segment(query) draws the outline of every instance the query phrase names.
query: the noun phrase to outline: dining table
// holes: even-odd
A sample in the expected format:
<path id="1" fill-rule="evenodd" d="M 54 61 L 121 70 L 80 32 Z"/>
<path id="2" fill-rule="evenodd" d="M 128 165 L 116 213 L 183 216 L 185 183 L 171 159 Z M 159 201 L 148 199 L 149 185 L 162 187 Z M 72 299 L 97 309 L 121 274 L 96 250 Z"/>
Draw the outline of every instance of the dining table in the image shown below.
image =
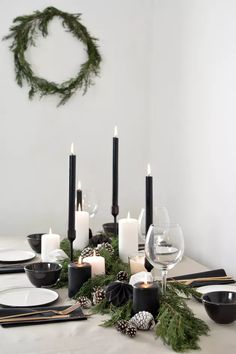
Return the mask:
<path id="1" fill-rule="evenodd" d="M 91 353 L 101 354 L 105 353 L 112 354 L 142 354 L 146 353 L 151 354 L 169 354 L 175 352 L 167 345 L 163 344 L 162 339 L 155 337 L 154 330 L 146 331 L 139 331 L 134 339 L 123 335 L 113 328 L 105 328 L 99 325 L 107 318 L 107 315 L 99 315 L 95 314 L 82 321 L 73 321 L 32 325 L 7 328 L 0 326 L 0 354 L 93 354 Z M 204 308 L 203 304 L 193 299 L 189 299 L 188 304 L 196 316 L 205 321 L 210 329 L 209 335 L 201 337 L 199 343 L 200 349 L 187 352 L 190 353 L 221 354 L 232 354 L 236 353 L 236 322 L 225 325 L 221 325 L 214 322 L 209 318 Z M 21 287 L 32 287 L 25 273 L 12 273 L 10 274 L 0 274 L 0 291 L 7 289 Z M 180 263 L 170 271 L 170 276 L 175 276 L 190 273 L 200 272 L 209 270 L 210 269 L 185 255 Z M 0 249 L 4 249 L 8 248 L 17 249 L 30 250 L 27 240 L 21 237 L 0 237 Z M 64 288 L 54 290 L 59 293 L 59 298 L 54 306 L 73 304 L 74 300 L 68 299 L 68 290 Z"/>

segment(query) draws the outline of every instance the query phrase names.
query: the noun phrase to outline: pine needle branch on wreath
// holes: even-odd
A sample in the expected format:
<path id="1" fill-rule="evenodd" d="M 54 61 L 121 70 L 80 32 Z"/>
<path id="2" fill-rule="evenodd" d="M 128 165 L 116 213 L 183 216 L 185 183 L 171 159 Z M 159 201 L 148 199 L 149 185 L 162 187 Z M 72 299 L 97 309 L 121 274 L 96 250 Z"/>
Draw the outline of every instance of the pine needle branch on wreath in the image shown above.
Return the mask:
<path id="1" fill-rule="evenodd" d="M 54 7 L 48 7 L 42 11 L 35 11 L 32 15 L 18 16 L 13 21 L 14 25 L 10 27 L 10 33 L 3 38 L 3 40 L 11 40 L 10 49 L 14 56 L 16 82 L 21 88 L 26 81 L 30 87 L 28 95 L 31 100 L 38 92 L 40 97 L 56 94 L 59 95 L 60 99 L 58 106 L 65 104 L 77 90 L 81 90 L 84 95 L 92 84 L 94 77 L 99 75 L 100 69 L 100 64 L 102 59 L 98 49 L 97 39 L 91 36 L 87 29 L 80 22 L 80 14 L 70 14 L 59 10 Z M 63 27 L 85 45 L 88 58 L 86 62 L 81 65 L 79 71 L 76 76 L 61 83 L 56 83 L 37 76 L 32 70 L 30 63 L 26 60 L 25 53 L 30 46 L 36 46 L 36 37 L 40 34 L 45 38 L 48 34 L 48 23 L 55 17 L 59 17 L 62 21 Z"/>

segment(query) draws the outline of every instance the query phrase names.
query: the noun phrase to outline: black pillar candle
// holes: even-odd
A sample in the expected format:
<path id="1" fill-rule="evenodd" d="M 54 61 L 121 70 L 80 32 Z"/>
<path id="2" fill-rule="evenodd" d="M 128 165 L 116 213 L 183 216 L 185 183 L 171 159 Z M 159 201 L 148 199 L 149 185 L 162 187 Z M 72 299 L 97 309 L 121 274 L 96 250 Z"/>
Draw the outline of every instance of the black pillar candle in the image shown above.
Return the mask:
<path id="1" fill-rule="evenodd" d="M 71 261 L 73 261 L 73 241 L 74 241 L 76 237 L 75 222 L 75 204 L 76 176 L 76 156 L 74 153 L 73 143 L 71 146 L 71 153 L 69 157 L 69 200 L 68 221 L 68 238 L 70 242 L 71 246 Z"/>
<path id="2" fill-rule="evenodd" d="M 118 174 L 119 151 L 119 140 L 117 136 L 117 128 L 116 126 L 114 130 L 113 145 L 113 160 L 112 179 L 112 203 L 111 212 L 114 218 L 114 222 L 115 224 L 114 226 L 115 234 L 117 234 L 117 229 L 116 220 L 118 213 L 119 215 L 118 196 L 118 185 L 119 181 Z"/>
<path id="3" fill-rule="evenodd" d="M 81 263 L 81 261 L 79 258 L 78 262 L 70 263 L 68 266 L 68 296 L 71 298 L 79 291 L 82 286 L 87 280 L 91 278 L 91 265 L 88 263 Z"/>
<path id="4" fill-rule="evenodd" d="M 146 209 L 145 207 L 146 215 L 146 219 L 145 217 L 146 223 L 145 227 L 146 233 L 146 235 L 151 224 L 153 224 L 153 179 L 151 175 L 151 172 L 150 165 L 148 164 L 146 180 Z M 145 257 L 145 269 L 146 267 L 147 271 L 151 271 L 153 267 L 152 266 Z"/>
<path id="5" fill-rule="evenodd" d="M 160 302 L 160 293 L 158 285 L 156 282 L 150 283 L 152 282 L 139 282 L 134 285 L 133 294 L 133 313 L 135 314 L 139 312 L 140 311 L 145 311 L 149 312 L 156 318 L 157 315 L 159 310 Z"/>
<path id="6" fill-rule="evenodd" d="M 79 209 L 79 204 L 80 206 L 80 210 L 82 211 L 83 206 L 82 203 L 82 194 L 81 183 L 79 180 L 78 184 L 77 195 L 77 212 Z"/>

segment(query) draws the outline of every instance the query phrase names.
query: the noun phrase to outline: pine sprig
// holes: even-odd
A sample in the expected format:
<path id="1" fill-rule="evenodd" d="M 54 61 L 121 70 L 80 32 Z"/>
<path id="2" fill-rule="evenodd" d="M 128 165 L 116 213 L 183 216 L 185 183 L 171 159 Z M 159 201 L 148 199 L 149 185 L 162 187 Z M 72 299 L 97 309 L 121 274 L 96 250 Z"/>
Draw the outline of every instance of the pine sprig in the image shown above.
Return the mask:
<path id="1" fill-rule="evenodd" d="M 85 282 L 79 291 L 74 297 L 76 299 L 81 296 L 85 296 L 89 298 L 91 298 L 91 295 L 94 287 L 103 287 L 107 285 L 111 282 L 114 281 L 115 277 L 114 275 L 98 275 L 94 277 L 89 279 L 87 282 Z"/>
<path id="2" fill-rule="evenodd" d="M 207 335 L 209 329 L 206 323 L 194 315 L 191 309 L 187 306 L 186 301 L 177 294 L 180 290 L 179 286 L 176 287 L 176 292 L 174 289 L 177 283 L 175 283 L 167 290 L 167 294 L 161 298 L 161 303 L 157 320 L 158 322 L 155 329 L 156 335 L 162 338 L 163 342 L 171 346 L 174 351 L 179 352 L 183 352 L 189 350 L 199 349 L 199 339 L 201 335 Z M 189 297 L 192 290 L 189 291 L 186 286 L 181 285 L 181 291 Z"/>
<path id="3" fill-rule="evenodd" d="M 61 273 L 60 275 L 60 279 L 55 286 L 55 288 L 60 288 L 67 287 L 68 285 L 68 266 L 70 261 L 68 260 L 70 259 L 66 259 L 61 263 L 62 267 Z"/>
<path id="4" fill-rule="evenodd" d="M 101 56 L 98 49 L 97 39 L 91 36 L 86 27 L 81 24 L 80 19 L 81 14 L 70 14 L 59 10 L 54 7 L 47 7 L 43 12 L 36 11 L 31 15 L 19 16 L 12 21 L 14 25 L 10 27 L 10 33 L 3 38 L 3 40 L 11 40 L 10 49 L 14 56 L 16 82 L 21 88 L 26 81 L 30 87 L 28 95 L 31 100 L 38 92 L 41 97 L 54 94 L 59 95 L 60 99 L 58 106 L 65 104 L 78 89 L 85 94 L 90 86 L 93 84 L 93 80 L 95 76 L 99 75 L 100 70 Z M 36 46 L 35 40 L 40 32 L 44 38 L 48 35 L 48 23 L 56 16 L 61 18 L 63 27 L 85 45 L 88 57 L 87 61 L 80 66 L 80 70 L 73 79 L 71 78 L 59 84 L 40 77 L 36 76 L 32 70 L 30 63 L 26 60 L 25 55 L 26 50 L 31 46 Z"/>
<path id="5" fill-rule="evenodd" d="M 104 299 L 99 303 L 92 308 L 92 312 L 98 314 L 98 313 L 103 315 L 105 314 L 109 314 L 111 310 L 110 309 L 111 306 L 107 299 L 106 298 Z"/>
<path id="6" fill-rule="evenodd" d="M 116 323 L 120 320 L 129 320 L 132 316 L 132 301 L 130 301 L 124 305 L 120 307 L 116 307 L 112 305 L 111 304 L 109 315 L 110 313 L 111 318 L 107 320 L 102 323 L 102 326 L 105 327 L 110 327 L 115 326 Z"/>
<path id="7" fill-rule="evenodd" d="M 196 289 L 190 287 L 176 281 L 174 282 L 170 282 L 167 284 L 167 288 L 168 294 L 173 294 L 173 296 L 176 295 L 179 297 L 180 297 L 182 293 L 185 297 L 186 298 L 191 298 L 192 296 L 198 299 L 202 298 L 201 297 L 201 293 L 197 292 Z"/>

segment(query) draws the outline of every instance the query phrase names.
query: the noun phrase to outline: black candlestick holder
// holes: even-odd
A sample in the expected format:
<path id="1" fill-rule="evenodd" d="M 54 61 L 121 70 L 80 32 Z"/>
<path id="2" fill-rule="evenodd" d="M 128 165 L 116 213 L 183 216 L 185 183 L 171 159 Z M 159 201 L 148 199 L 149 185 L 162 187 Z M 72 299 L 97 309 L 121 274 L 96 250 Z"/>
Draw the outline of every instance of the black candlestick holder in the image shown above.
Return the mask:
<path id="1" fill-rule="evenodd" d="M 68 230 L 68 237 L 70 244 L 70 259 L 72 263 L 73 261 L 73 241 L 75 240 L 76 236 L 76 230 Z"/>
<path id="2" fill-rule="evenodd" d="M 112 205 L 111 210 L 111 214 L 113 215 L 114 219 L 114 235 L 117 236 L 118 234 L 117 215 L 118 217 L 119 211 L 119 206 L 117 205 Z"/>

